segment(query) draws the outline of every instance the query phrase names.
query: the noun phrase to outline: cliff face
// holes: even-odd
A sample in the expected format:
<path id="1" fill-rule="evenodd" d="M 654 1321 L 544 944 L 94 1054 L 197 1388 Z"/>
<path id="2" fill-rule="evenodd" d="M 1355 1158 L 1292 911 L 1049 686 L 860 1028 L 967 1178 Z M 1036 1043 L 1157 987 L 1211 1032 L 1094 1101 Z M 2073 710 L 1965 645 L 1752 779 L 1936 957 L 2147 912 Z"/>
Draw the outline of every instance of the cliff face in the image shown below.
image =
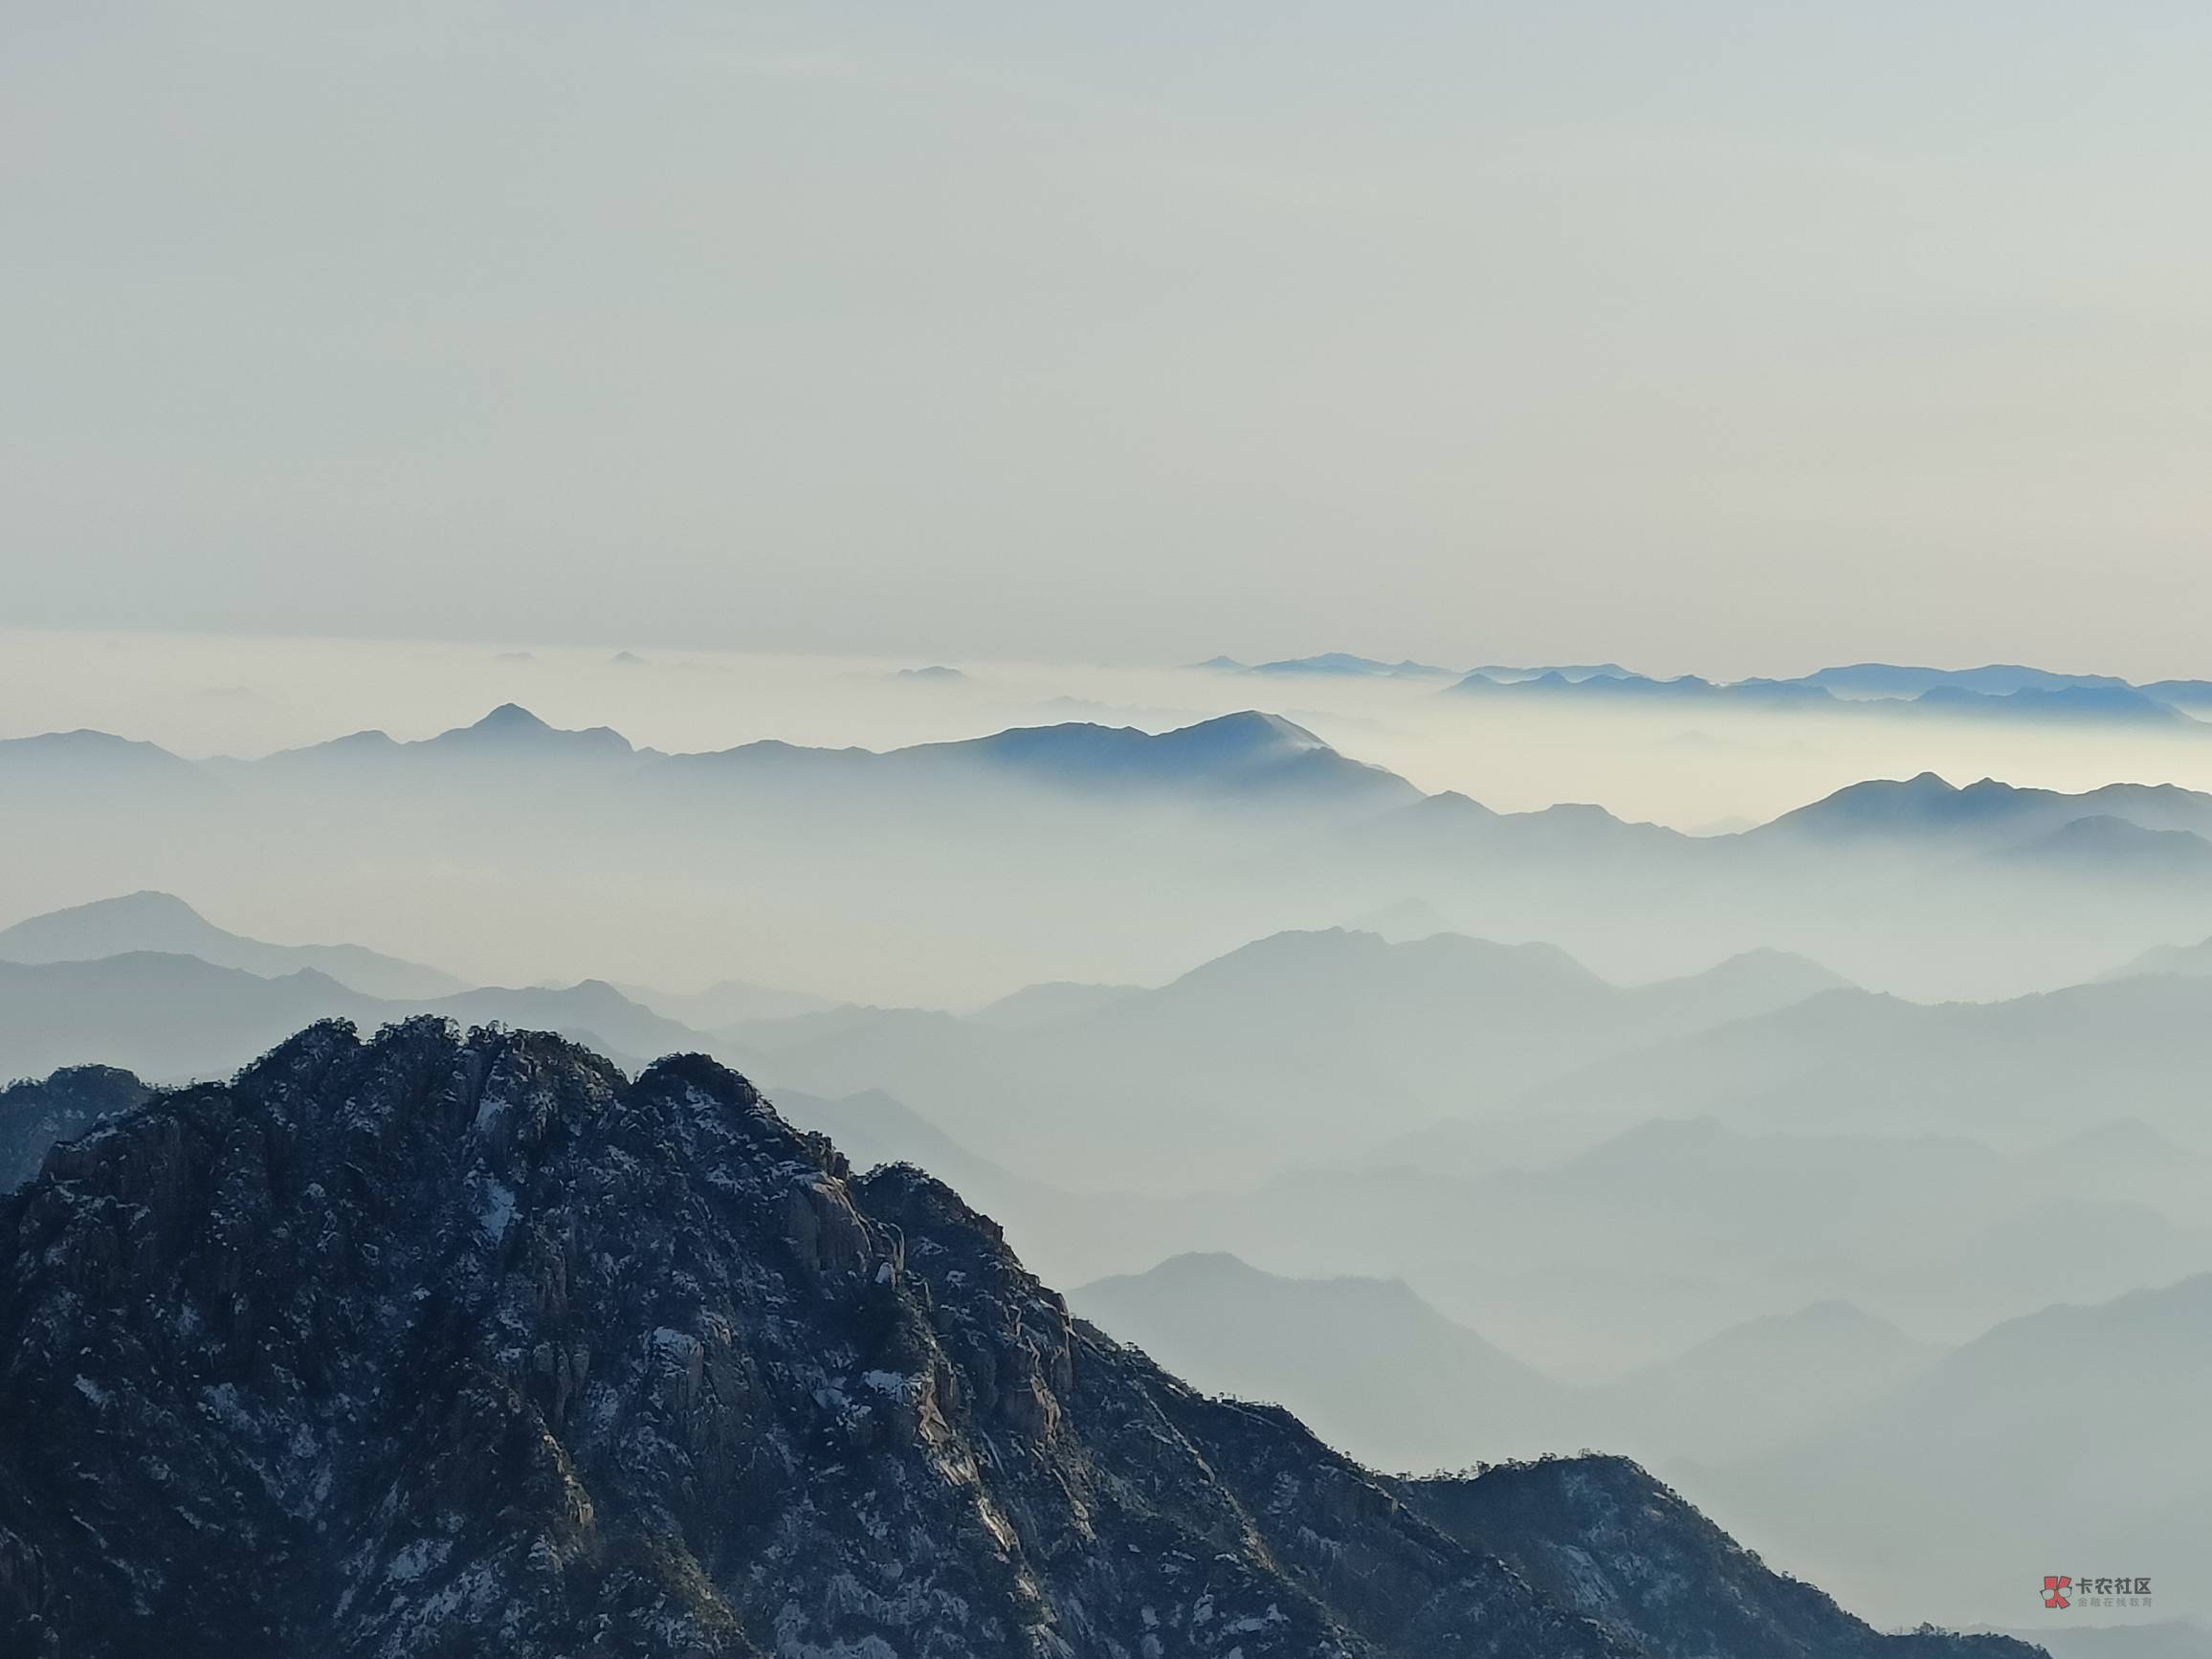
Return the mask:
<path id="1" fill-rule="evenodd" d="M 41 1080 L 25 1080 L 0 1087 L 0 1194 L 13 1188 L 35 1174 L 48 1148 L 57 1141 L 80 1135 L 101 1117 L 144 1103 L 153 1092 L 131 1073 L 112 1067 L 90 1065 L 65 1068 Z"/>
<path id="2" fill-rule="evenodd" d="M 756 1655 L 936 1659 L 979 1655 L 1600 1656 L 1949 1653 L 1914 1638 L 1877 1638 L 1821 1600 L 1808 1647 L 1763 1646 L 1760 1631 L 1692 1650 L 1632 1594 L 1595 1601 L 1561 1584 L 1555 1551 L 1586 1547 L 1626 1584 L 1657 1546 L 1637 1516 L 1588 1530 L 1572 1512 L 1546 1519 L 1542 1549 L 1493 1515 L 1474 1523 L 1433 1487 L 1394 1487 L 1326 1449 L 1282 1411 L 1206 1400 L 1077 1320 L 949 1190 L 905 1166 L 854 1177 L 828 1141 L 790 1130 L 741 1077 L 697 1057 L 664 1060 L 636 1080 L 559 1039 L 411 1021 L 364 1043 L 345 1026 L 311 1027 L 230 1084 L 172 1092 L 50 1154 L 42 1173 L 0 1208 L 0 1651 L 52 1655 Z M 1783 1587 L 1746 1558 L 1711 1593 L 1733 1599 Z M 1664 1493 L 1625 1464 L 1605 1475 L 1629 1492 Z"/>

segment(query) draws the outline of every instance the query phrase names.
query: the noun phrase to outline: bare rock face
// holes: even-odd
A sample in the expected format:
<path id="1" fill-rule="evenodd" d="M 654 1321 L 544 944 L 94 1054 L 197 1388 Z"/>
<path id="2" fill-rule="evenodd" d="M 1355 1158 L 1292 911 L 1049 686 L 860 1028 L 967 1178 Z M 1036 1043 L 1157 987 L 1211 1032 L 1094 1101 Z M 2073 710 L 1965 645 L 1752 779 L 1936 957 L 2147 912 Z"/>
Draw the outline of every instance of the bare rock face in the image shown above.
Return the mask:
<path id="1" fill-rule="evenodd" d="M 1589 1659 L 2026 1653 L 2015 1644 L 1875 1635 L 1822 1600 L 1798 1609 L 1800 1647 L 1771 1646 L 1765 1626 L 1713 1626 L 1713 1646 L 1686 1647 L 1632 1594 L 1593 1602 L 1556 1569 L 1558 1551 L 1585 1546 L 1630 1585 L 1650 1559 L 1702 1567 L 1715 1532 L 1631 1466 L 1606 1466 L 1627 1512 L 1548 1511 L 1528 1532 L 1432 1489 L 1386 1482 L 1326 1449 L 1283 1411 L 1205 1399 L 1078 1320 L 1012 1256 L 996 1228 L 921 1172 L 896 1165 L 855 1177 L 828 1141 L 790 1130 L 741 1078 L 697 1056 L 663 1060 L 636 1080 L 560 1039 L 410 1021 L 365 1041 L 339 1023 L 304 1030 L 234 1081 L 166 1094 L 55 1151 L 0 1212 L 0 1652 L 68 1659 L 490 1654 L 922 1659 L 998 1655 Z M 1726 1577 L 1683 1591 L 1728 1600 L 1799 1594 L 1736 1551 Z"/>
<path id="2" fill-rule="evenodd" d="M 1526 1580 L 1565 1605 L 1614 1629 L 1632 1631 L 1654 1659 L 1694 1659 L 1713 1654 L 1759 1653 L 1773 1659 L 1985 1659 L 2041 1651 L 2013 1641 L 1926 1630 L 1905 1637 L 1880 1634 L 1842 1613 L 1829 1597 L 1812 1585 L 1779 1577 L 1680 1497 L 1625 1457 L 1581 1456 L 1498 1467 L 1472 1480 L 1443 1476 L 1397 1483 L 1408 1504 L 1466 1545 L 1499 1556 Z"/>
<path id="3" fill-rule="evenodd" d="M 0 1087 L 0 1193 L 13 1188 L 36 1173 L 47 1151 L 55 1142 L 80 1135 L 104 1117 L 142 1105 L 154 1092 L 129 1072 L 107 1066 L 78 1066 L 58 1071 L 42 1080 L 26 1080 Z"/>

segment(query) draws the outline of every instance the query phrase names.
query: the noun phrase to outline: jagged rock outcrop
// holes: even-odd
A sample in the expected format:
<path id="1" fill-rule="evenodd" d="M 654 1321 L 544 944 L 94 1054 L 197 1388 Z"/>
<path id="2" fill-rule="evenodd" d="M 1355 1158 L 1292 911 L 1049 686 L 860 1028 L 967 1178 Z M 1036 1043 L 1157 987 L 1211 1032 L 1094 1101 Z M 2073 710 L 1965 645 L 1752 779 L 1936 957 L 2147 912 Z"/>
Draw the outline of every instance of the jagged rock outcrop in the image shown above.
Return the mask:
<path id="1" fill-rule="evenodd" d="M 1759 1654 L 1765 1659 L 1883 1659 L 1909 1652 L 1915 1659 L 1965 1659 L 2031 1651 L 2018 1643 L 1929 1630 L 1905 1637 L 1883 1635 L 1847 1616 L 1819 1588 L 1776 1574 L 1692 1507 L 1625 1457 L 1587 1455 L 1498 1466 L 1474 1478 L 1441 1476 L 1395 1483 L 1411 1507 L 1463 1543 L 1507 1561 L 1524 1579 L 1562 1604 L 1612 1629 L 1631 1634 L 1654 1659 L 1701 1659 L 1708 1655 Z"/>
<path id="2" fill-rule="evenodd" d="M 697 1056 L 663 1060 L 635 1080 L 556 1037 L 454 1029 L 426 1018 L 364 1040 L 339 1023 L 310 1028 L 229 1084 L 177 1090 L 63 1146 L 0 1210 L 0 1651 L 77 1659 L 487 1654 L 941 1659 L 991 1655 L 1607 1659 L 1688 1652 L 1632 1594 L 1593 1606 L 1548 1577 L 1543 1552 L 1466 1522 L 1432 1491 L 1389 1484 L 1327 1450 L 1283 1411 L 1205 1399 L 1079 1320 L 1019 1265 L 994 1226 L 921 1172 L 896 1165 L 855 1177 L 827 1140 L 789 1129 L 741 1078 Z M 1678 1525 L 1647 1510 L 1583 1540 L 1625 1583 Z M 1920 1658 L 1955 1649 L 1874 1636 L 1828 1606 L 1803 1652 Z M 1779 1582 L 1737 1559 L 1726 1595 L 1776 1594 Z M 1706 1659 L 1769 1659 L 1757 1634 Z M 1607 1478 L 1662 1492 L 1626 1465 Z"/>
<path id="3" fill-rule="evenodd" d="M 0 1088 L 0 1193 L 16 1187 L 35 1173 L 53 1143 L 80 1135 L 100 1118 L 144 1103 L 154 1092 L 132 1073 L 109 1066 L 88 1065 L 61 1069 L 43 1079 L 19 1081 Z"/>

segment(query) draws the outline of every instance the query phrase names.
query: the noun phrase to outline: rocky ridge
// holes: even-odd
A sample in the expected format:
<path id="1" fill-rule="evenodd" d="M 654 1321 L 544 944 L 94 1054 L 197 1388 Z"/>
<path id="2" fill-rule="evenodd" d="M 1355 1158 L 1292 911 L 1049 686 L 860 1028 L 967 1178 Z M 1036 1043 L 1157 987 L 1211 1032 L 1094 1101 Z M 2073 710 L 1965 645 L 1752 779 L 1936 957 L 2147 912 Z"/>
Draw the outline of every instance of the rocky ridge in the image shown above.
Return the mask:
<path id="1" fill-rule="evenodd" d="M 18 1081 L 0 1088 L 0 1193 L 11 1189 L 35 1175 L 48 1149 L 55 1142 L 77 1138 L 104 1117 L 142 1105 L 154 1092 L 130 1072 L 107 1065 L 66 1067 L 42 1079 Z"/>
<path id="2" fill-rule="evenodd" d="M 1769 1574 L 1631 1465 L 1577 1458 L 1458 1481 L 1390 1483 L 1327 1449 L 1281 1409 L 1205 1398 L 1079 1319 L 1020 1266 L 994 1225 L 911 1166 L 854 1174 L 827 1139 L 791 1130 L 742 1078 L 697 1055 L 661 1060 L 636 1079 L 562 1039 L 414 1019 L 364 1040 L 342 1022 L 310 1027 L 229 1083 L 172 1091 L 51 1151 L 39 1175 L 0 1205 L 0 1423 L 37 1427 L 0 1438 L 0 1651 L 91 1659 L 158 1650 L 176 1659 L 476 1654 L 929 1659 L 974 1655 L 1646 1659 L 2016 1659 L 2034 1650 L 2000 1638 L 1879 1637 L 1815 1592 Z M 1618 1499 L 1599 1513 L 1578 1495 L 1593 1483 Z M 1557 1493 L 1500 1509 L 1504 1492 Z"/>

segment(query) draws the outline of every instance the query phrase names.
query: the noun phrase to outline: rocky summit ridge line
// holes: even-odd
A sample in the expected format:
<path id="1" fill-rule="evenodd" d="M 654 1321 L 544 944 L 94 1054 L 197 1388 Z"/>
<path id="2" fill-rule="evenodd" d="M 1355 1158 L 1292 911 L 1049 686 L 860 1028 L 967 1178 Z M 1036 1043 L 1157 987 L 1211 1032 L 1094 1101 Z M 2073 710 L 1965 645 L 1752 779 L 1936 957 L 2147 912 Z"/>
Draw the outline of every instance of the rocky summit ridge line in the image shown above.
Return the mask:
<path id="1" fill-rule="evenodd" d="M 827 1139 L 790 1129 L 741 1077 L 695 1055 L 662 1060 L 635 1079 L 564 1040 L 415 1018 L 365 1040 L 336 1021 L 303 1030 L 235 1079 L 165 1094 L 56 1148 L 0 1215 L 0 1652 L 67 1659 L 492 1654 L 927 1659 L 996 1655 L 1561 1659 L 2017 1659 L 2035 1650 L 2001 1638 L 1877 1634 L 1809 1587 L 1779 1578 L 1625 1460 L 1576 1457 L 1456 1480 L 1390 1481 L 1330 1452 L 1281 1409 L 1206 1399 L 1076 1318 L 949 1189 L 907 1165 L 855 1175 Z"/>

